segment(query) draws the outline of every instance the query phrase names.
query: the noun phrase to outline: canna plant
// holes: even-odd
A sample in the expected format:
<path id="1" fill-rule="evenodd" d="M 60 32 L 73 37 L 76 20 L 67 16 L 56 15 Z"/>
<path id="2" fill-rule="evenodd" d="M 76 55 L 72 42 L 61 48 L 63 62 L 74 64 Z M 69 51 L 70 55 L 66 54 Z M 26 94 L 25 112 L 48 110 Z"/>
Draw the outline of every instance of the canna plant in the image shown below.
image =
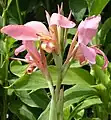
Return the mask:
<path id="1" fill-rule="evenodd" d="M 22 41 L 22 44 L 17 48 L 16 48 L 14 53 L 17 57 L 21 52 L 25 51 L 27 52 L 24 58 L 15 57 L 11 57 L 7 54 L 5 62 L 1 63 L 2 67 L 0 69 L 0 73 L 6 64 L 6 70 L 8 69 L 9 59 L 15 61 L 11 62 L 10 68 L 11 72 L 17 76 L 16 80 L 13 80 L 4 86 L 5 91 L 5 95 L 12 90 L 11 94 L 15 93 L 20 100 L 25 104 L 21 107 L 26 110 L 25 112 L 30 114 L 25 117 L 22 117 L 21 110 L 19 107 L 17 112 L 13 106 L 14 103 L 10 101 L 4 108 L 2 120 L 6 120 L 6 115 L 8 115 L 7 111 L 8 107 L 13 113 L 17 115 L 19 119 L 37 120 L 70 120 L 88 119 L 84 116 L 86 108 L 90 107 L 94 113 L 92 119 L 108 119 L 110 112 L 111 107 L 110 88 L 110 74 L 109 72 L 110 68 L 108 65 L 108 60 L 104 52 L 100 50 L 99 45 L 93 45 L 92 40 L 97 35 L 99 24 L 101 20 L 101 15 L 94 15 L 87 18 L 81 21 L 77 28 L 76 33 L 72 40 L 67 54 L 66 50 L 68 30 L 75 27 L 77 25 L 72 21 L 70 20 L 71 16 L 71 12 L 68 18 L 63 15 L 63 4 L 60 9 L 58 5 L 58 13 L 53 13 L 50 17 L 49 12 L 45 11 L 48 24 L 48 29 L 42 22 L 38 21 L 34 21 L 28 22 L 23 25 L 8 25 L 1 28 L 1 33 L 3 33 L 3 38 L 5 37 L 4 34 L 8 35 L 5 40 L 7 46 L 14 43 L 14 41 Z M 33 108 L 35 107 L 43 109 L 43 112 L 36 117 L 30 113 L 27 109 L 29 106 Z M 79 61 L 79 66 L 89 65 L 90 69 L 90 74 L 82 68 L 76 68 L 72 66 L 75 64 L 75 61 Z M 13 70 L 14 64 L 18 64 L 17 69 L 25 67 L 22 74 Z M 30 98 L 36 94 L 38 94 L 38 98 L 42 94 L 45 99 L 36 99 L 33 100 Z M 48 58 L 50 55 L 54 65 L 50 65 L 48 62 Z M 49 93 L 44 92 L 43 88 L 49 88 Z M 45 103 L 45 107 L 43 106 L 41 102 Z M 25 65 L 20 63 L 25 61 Z M 65 88 L 68 84 L 69 89 Z M 38 89 L 42 89 L 42 90 L 38 92 Z M 26 103 L 28 107 L 24 107 Z M 7 39 L 10 37 L 14 39 Z M 66 58 L 64 57 L 66 53 Z M 48 102 L 45 101 L 46 98 Z M 30 101 L 26 100 L 29 99 Z M 104 110 L 104 112 L 101 111 Z"/>

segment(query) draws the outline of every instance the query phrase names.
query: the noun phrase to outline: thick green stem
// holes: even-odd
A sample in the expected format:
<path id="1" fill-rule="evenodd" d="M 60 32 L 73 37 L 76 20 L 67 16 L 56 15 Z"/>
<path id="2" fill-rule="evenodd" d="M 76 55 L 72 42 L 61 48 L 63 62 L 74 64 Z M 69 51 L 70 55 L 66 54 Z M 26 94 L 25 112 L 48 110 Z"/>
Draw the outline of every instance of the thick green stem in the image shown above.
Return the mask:
<path id="1" fill-rule="evenodd" d="M 64 98 L 64 90 L 62 89 L 60 90 L 59 99 L 57 103 L 57 120 L 63 120 L 63 112 Z"/>
<path id="2" fill-rule="evenodd" d="M 56 101 L 58 101 L 59 97 L 60 89 L 62 81 L 62 69 L 60 69 L 58 73 L 58 79 L 56 85 Z"/>
<path id="3" fill-rule="evenodd" d="M 20 11 L 18 0 L 16 0 L 16 5 L 19 18 L 20 24 L 24 24 L 23 23 Z"/>
<path id="4" fill-rule="evenodd" d="M 46 77 L 49 88 L 52 98 L 51 98 L 50 111 L 49 116 L 49 120 L 57 120 L 57 116 L 56 105 L 56 98 L 54 89 L 53 84 L 52 78 L 51 77 L 49 73 L 47 73 Z"/>

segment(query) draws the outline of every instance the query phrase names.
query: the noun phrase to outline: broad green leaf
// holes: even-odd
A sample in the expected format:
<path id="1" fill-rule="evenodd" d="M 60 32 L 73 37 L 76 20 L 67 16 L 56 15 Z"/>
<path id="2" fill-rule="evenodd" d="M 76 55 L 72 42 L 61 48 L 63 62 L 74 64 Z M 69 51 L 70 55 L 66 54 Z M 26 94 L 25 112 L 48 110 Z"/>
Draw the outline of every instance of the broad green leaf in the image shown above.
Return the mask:
<path id="1" fill-rule="evenodd" d="M 85 99 L 89 96 L 96 95 L 97 93 L 95 89 L 91 88 L 91 86 L 85 85 L 76 85 L 68 89 L 64 92 L 64 108 L 66 108 L 72 104 L 77 103 L 84 99 Z"/>
<path id="2" fill-rule="evenodd" d="M 94 0 L 91 6 L 90 11 L 90 15 L 96 15 L 100 14 L 110 0 Z M 91 0 L 91 1 L 92 1 L 93 0 Z"/>
<path id="3" fill-rule="evenodd" d="M 69 119 L 67 120 L 71 120 L 71 118 L 72 118 L 80 111 L 89 107 L 93 105 L 100 104 L 102 104 L 102 102 L 99 97 L 95 96 L 91 96 L 93 97 L 90 97 L 85 100 L 76 106 L 73 111 L 70 115 Z"/>
<path id="4" fill-rule="evenodd" d="M 47 80 L 45 80 L 40 71 L 36 71 L 38 72 L 33 72 L 33 73 L 29 75 L 30 74 L 25 74 L 25 75 L 18 79 L 10 86 L 8 87 L 12 89 L 23 90 L 35 90 L 43 88 L 48 88 Z M 83 85 L 87 84 L 86 85 L 92 84 L 94 83 L 94 79 L 93 78 L 87 71 L 80 68 L 70 68 L 67 73 L 64 77 L 64 79 L 62 83 L 63 84 L 69 85 L 80 84 L 85 84 Z M 52 79 L 55 85 L 57 78 L 57 71 L 56 67 L 52 66 L 49 67 L 50 74 L 51 72 Z"/>
<path id="5" fill-rule="evenodd" d="M 49 120 L 49 116 L 50 106 L 50 102 L 49 105 L 47 107 L 41 114 L 37 120 Z"/>
<path id="6" fill-rule="evenodd" d="M 81 21 L 82 20 L 87 8 L 87 4 L 85 0 L 69 0 L 69 4 L 70 8 L 71 9 L 74 16 L 77 21 Z"/>
<path id="7" fill-rule="evenodd" d="M 16 95 L 20 98 L 20 100 L 26 104 L 31 107 L 39 107 L 45 109 L 47 106 L 49 102 L 49 99 L 47 95 L 44 90 L 38 90 L 34 92 L 30 94 L 30 93 L 27 92 L 29 91 L 15 91 Z"/>
<path id="8" fill-rule="evenodd" d="M 28 66 L 27 64 L 25 65 L 21 65 L 23 64 L 19 61 L 12 61 L 10 65 L 10 69 L 12 73 L 19 77 L 23 76 L 26 72 L 26 70 Z"/>
<path id="9" fill-rule="evenodd" d="M 110 81 L 110 77 L 108 73 L 106 72 L 108 71 L 103 71 L 101 67 L 97 65 L 93 65 L 92 68 L 94 72 L 96 79 L 100 80 L 98 81 L 100 82 L 104 85 L 106 86 L 109 81 Z"/>
<path id="10" fill-rule="evenodd" d="M 81 110 L 89 107 L 90 106 L 97 104 L 102 104 L 102 102 L 100 98 L 96 96 L 91 96 L 93 97 L 90 97 L 85 100 L 81 103 L 80 107 L 77 108 L 76 111 L 80 111 Z"/>
<path id="11" fill-rule="evenodd" d="M 10 49 L 12 48 L 15 41 L 16 40 L 10 37 L 6 37 L 5 42 L 6 46 L 5 44 L 6 48 L 6 50 L 8 54 L 10 53 Z M 10 56 L 11 55 L 9 55 L 9 56 Z"/>
<path id="12" fill-rule="evenodd" d="M 19 100 L 13 100 L 9 105 L 9 109 L 10 109 L 12 113 L 16 114 L 20 120 L 36 120 L 35 116 L 34 115 L 28 108 L 28 107 Z"/>
<path id="13" fill-rule="evenodd" d="M 111 17 L 109 17 L 104 23 L 101 28 L 99 32 L 100 43 L 103 44 L 105 43 L 105 41 L 107 34 L 111 28 Z"/>

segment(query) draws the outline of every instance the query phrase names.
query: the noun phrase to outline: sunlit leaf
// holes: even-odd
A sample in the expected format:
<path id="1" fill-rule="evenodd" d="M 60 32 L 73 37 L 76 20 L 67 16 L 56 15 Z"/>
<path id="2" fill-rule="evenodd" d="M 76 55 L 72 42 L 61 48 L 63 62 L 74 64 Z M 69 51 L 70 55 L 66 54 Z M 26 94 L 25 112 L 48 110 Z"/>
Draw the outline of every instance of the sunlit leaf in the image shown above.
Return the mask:
<path id="1" fill-rule="evenodd" d="M 90 11 L 90 15 L 96 15 L 100 14 L 110 0 L 94 0 L 91 6 Z M 91 0 L 91 1 L 92 1 L 93 0 Z"/>
<path id="2" fill-rule="evenodd" d="M 85 99 L 90 96 L 96 95 L 97 93 L 98 92 L 94 89 L 90 87 L 92 86 L 88 86 L 83 84 L 84 85 L 76 85 L 66 90 L 64 94 L 64 100 L 65 104 L 64 102 L 64 108 L 66 108 L 72 104 L 80 102 L 80 101 Z"/>
<path id="3" fill-rule="evenodd" d="M 23 76 L 26 72 L 26 70 L 28 66 L 27 64 L 25 65 L 21 65 L 23 64 L 19 61 L 12 61 L 10 65 L 10 69 L 12 73 L 19 77 Z"/>
<path id="4" fill-rule="evenodd" d="M 39 107 L 45 109 L 47 106 L 49 102 L 49 99 L 46 93 L 44 93 L 46 92 L 42 90 L 38 90 L 32 93 L 28 93 L 28 91 L 15 91 L 16 95 L 20 98 L 21 101 L 28 105 L 32 107 Z"/>
<path id="5" fill-rule="evenodd" d="M 29 75 L 30 74 L 25 74 L 25 75 L 18 79 L 10 86 L 8 87 L 12 89 L 23 90 L 35 90 L 43 88 L 48 88 L 47 80 L 45 80 L 45 79 L 42 75 L 40 71 L 36 71 L 38 72 L 33 72 L 33 73 Z M 87 84 L 86 85 L 92 84 L 94 83 L 94 79 L 93 78 L 87 71 L 80 68 L 70 68 L 67 73 L 64 77 L 64 79 L 62 83 L 63 84 L 69 85 L 80 84 L 85 84 L 83 85 Z M 51 72 L 52 79 L 54 83 L 55 84 L 56 84 L 57 76 L 57 71 L 56 67 L 52 66 L 50 66 L 49 68 L 50 74 Z"/>

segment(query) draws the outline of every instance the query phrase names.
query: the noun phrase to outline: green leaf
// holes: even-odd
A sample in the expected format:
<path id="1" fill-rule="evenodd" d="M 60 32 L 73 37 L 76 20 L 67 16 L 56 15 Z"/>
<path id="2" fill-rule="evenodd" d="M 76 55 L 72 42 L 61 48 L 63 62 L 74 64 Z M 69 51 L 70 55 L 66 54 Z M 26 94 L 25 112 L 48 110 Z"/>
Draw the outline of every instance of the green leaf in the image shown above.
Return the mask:
<path id="1" fill-rule="evenodd" d="M 111 17 L 109 17 L 104 23 L 101 28 L 99 32 L 100 43 L 103 44 L 105 43 L 105 41 L 107 34 L 111 28 Z"/>
<path id="2" fill-rule="evenodd" d="M 12 61 L 10 65 L 10 69 L 12 73 L 19 77 L 23 76 L 26 72 L 26 70 L 28 66 L 27 64 L 25 65 L 21 65 L 23 64 L 19 61 Z"/>
<path id="3" fill-rule="evenodd" d="M 36 120 L 35 116 L 34 115 L 28 108 L 28 107 L 19 100 L 13 100 L 9 105 L 9 109 L 10 109 L 12 113 L 16 114 L 20 120 Z"/>
<path id="4" fill-rule="evenodd" d="M 87 8 L 87 4 L 85 0 L 69 0 L 69 4 L 70 8 L 71 9 L 74 16 L 77 21 L 81 21 L 82 20 Z"/>
<path id="5" fill-rule="evenodd" d="M 80 111 L 75 115 L 74 119 L 76 120 L 78 120 L 82 119 L 83 115 L 84 117 L 85 110 L 84 109 Z"/>
<path id="6" fill-rule="evenodd" d="M 37 120 L 49 120 L 49 116 L 50 106 L 50 102 L 49 105 L 47 107 L 41 114 Z"/>
<path id="7" fill-rule="evenodd" d="M 5 41 L 7 53 L 9 54 L 11 48 L 12 48 L 15 41 L 16 40 L 10 37 L 6 37 Z"/>
<path id="8" fill-rule="evenodd" d="M 43 76 L 40 71 L 36 71 L 38 72 L 33 72 L 33 73 L 29 75 L 30 74 L 26 74 L 22 77 L 18 79 L 10 86 L 8 88 L 12 89 L 21 90 L 35 90 L 43 88 L 48 88 L 48 86 L 47 82 Z M 79 68 L 70 68 L 67 73 L 64 77 L 64 79 L 62 83 L 63 84 L 69 85 L 80 84 L 85 84 L 83 85 L 87 84 L 86 85 L 92 84 L 94 83 L 94 79 L 93 78 L 86 70 Z M 49 68 L 50 74 L 51 72 L 52 79 L 54 83 L 55 84 L 56 84 L 57 76 L 57 71 L 56 67 L 52 66 L 50 66 Z"/>
<path id="9" fill-rule="evenodd" d="M 13 0 L 8 0 L 7 6 L 7 10 L 8 9 L 12 1 Z"/>
<path id="10" fill-rule="evenodd" d="M 99 82 L 100 82 L 104 85 L 106 86 L 109 81 L 110 81 L 110 77 L 108 73 L 106 72 L 108 71 L 103 71 L 101 67 L 97 65 L 93 65 L 92 68 L 94 70 L 95 78 L 99 80 Z"/>
<path id="11" fill-rule="evenodd" d="M 77 29 L 78 28 L 69 28 L 67 34 L 75 35 L 74 34 L 76 33 Z"/>
<path id="12" fill-rule="evenodd" d="M 66 108 L 72 104 L 77 103 L 84 99 L 85 99 L 89 96 L 96 95 L 97 94 L 96 90 L 87 85 L 83 85 L 85 84 L 81 85 L 76 85 L 68 89 L 64 92 L 64 108 Z"/>
<path id="13" fill-rule="evenodd" d="M 70 115 L 70 111 L 71 107 L 70 106 L 64 109 L 63 117 L 64 115 L 64 120 L 68 120 L 68 119 Z"/>
<path id="14" fill-rule="evenodd" d="M 100 104 L 102 104 L 102 102 L 99 97 L 95 96 L 91 96 L 93 97 L 90 97 L 85 100 L 76 106 L 73 111 L 70 115 L 69 119 L 67 120 L 71 120 L 71 118 L 72 118 L 80 111 L 89 107 L 93 105 Z"/>
<path id="15" fill-rule="evenodd" d="M 94 0 L 90 9 L 90 15 L 96 15 L 100 14 L 110 0 Z M 91 0 L 91 1 L 92 1 L 93 0 Z"/>
<path id="16" fill-rule="evenodd" d="M 81 110 L 89 107 L 96 104 L 102 104 L 102 102 L 100 98 L 96 96 L 91 96 L 93 97 L 90 97 L 85 100 L 81 103 L 80 107 L 77 108 L 76 111 L 80 111 Z"/>
<path id="17" fill-rule="evenodd" d="M 43 90 L 38 90 L 34 92 L 30 94 L 30 93 L 27 92 L 29 91 L 15 91 L 16 95 L 20 98 L 20 100 L 26 104 L 31 107 L 39 107 L 45 109 L 47 106 L 49 102 L 49 99 L 45 91 Z"/>

